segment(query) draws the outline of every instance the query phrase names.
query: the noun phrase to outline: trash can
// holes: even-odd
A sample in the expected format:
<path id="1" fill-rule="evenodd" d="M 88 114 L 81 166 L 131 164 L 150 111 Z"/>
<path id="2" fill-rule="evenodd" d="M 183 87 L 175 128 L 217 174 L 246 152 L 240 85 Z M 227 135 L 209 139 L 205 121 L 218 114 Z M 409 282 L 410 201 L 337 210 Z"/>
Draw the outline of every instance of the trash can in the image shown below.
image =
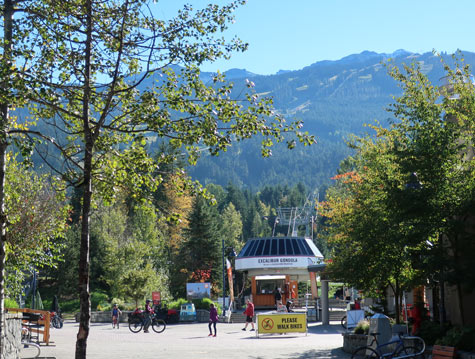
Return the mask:
<path id="1" fill-rule="evenodd" d="M 381 344 L 389 342 L 392 336 L 392 331 L 389 318 L 382 314 L 379 313 L 374 315 L 370 319 L 370 326 L 369 333 L 379 333 L 377 336 L 378 343 Z M 369 335 L 367 345 L 369 346 L 373 340 L 375 336 Z M 376 348 L 376 343 L 373 343 L 372 347 Z"/>

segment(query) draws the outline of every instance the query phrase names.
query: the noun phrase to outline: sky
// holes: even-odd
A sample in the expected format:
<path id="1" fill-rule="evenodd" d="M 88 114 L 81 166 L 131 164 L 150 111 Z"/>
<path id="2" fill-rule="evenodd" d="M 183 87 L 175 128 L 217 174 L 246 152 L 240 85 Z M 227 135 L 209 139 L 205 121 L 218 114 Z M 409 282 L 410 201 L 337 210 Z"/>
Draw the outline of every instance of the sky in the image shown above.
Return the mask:
<path id="1" fill-rule="evenodd" d="M 245 69 L 253 73 L 265 75 L 273 74 L 280 70 L 297 70 L 321 60 L 335 60 L 367 50 L 382 53 L 391 53 L 399 49 L 420 53 L 435 51 L 453 53 L 458 49 L 475 52 L 475 0 L 274 0 L 248 0 L 247 4 L 235 11 L 235 23 L 231 25 L 225 36 L 231 38 L 235 35 L 249 44 L 249 49 L 244 53 L 234 54 L 231 59 L 207 64 L 202 67 L 202 71 L 225 71 L 232 68 Z M 157 16 L 168 18 L 176 14 L 177 9 L 188 3 L 199 9 L 209 3 L 224 4 L 228 1 L 214 0 L 157 0 Z"/>

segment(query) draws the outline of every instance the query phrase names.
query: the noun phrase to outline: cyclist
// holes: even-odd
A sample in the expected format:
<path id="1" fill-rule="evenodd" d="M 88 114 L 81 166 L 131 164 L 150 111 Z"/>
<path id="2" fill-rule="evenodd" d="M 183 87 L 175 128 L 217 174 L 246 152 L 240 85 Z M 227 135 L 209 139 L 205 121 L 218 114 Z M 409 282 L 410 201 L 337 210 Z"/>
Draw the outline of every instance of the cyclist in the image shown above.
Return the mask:
<path id="1" fill-rule="evenodd" d="M 154 312 L 151 306 L 151 300 L 147 299 L 146 301 L 145 308 L 144 312 L 143 312 L 145 320 L 144 323 L 144 333 L 148 333 L 149 332 L 148 329 L 150 327 L 152 319 L 152 314 L 153 316 Z"/>

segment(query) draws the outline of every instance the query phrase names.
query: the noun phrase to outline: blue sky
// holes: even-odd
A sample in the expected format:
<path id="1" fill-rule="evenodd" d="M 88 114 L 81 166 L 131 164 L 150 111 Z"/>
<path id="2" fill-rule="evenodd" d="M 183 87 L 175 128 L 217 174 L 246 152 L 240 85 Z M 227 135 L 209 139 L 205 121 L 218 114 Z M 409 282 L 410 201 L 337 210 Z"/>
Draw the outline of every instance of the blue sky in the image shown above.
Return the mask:
<path id="1" fill-rule="evenodd" d="M 236 35 L 249 44 L 249 50 L 241 54 L 235 54 L 230 61 L 221 61 L 203 66 L 203 71 L 225 71 L 231 68 L 243 68 L 258 74 L 272 74 L 280 70 L 297 70 L 321 60 L 334 60 L 366 50 L 389 53 L 401 49 L 420 53 L 434 50 L 452 53 L 458 49 L 475 51 L 475 0 L 344 0 L 248 0 L 248 3 L 236 11 L 235 23 L 230 26 L 227 36 Z M 176 13 L 177 8 L 186 3 L 191 3 L 195 7 L 202 7 L 211 2 L 221 4 L 227 1 L 199 0 L 158 0 L 156 12 L 159 17 L 169 17 Z"/>

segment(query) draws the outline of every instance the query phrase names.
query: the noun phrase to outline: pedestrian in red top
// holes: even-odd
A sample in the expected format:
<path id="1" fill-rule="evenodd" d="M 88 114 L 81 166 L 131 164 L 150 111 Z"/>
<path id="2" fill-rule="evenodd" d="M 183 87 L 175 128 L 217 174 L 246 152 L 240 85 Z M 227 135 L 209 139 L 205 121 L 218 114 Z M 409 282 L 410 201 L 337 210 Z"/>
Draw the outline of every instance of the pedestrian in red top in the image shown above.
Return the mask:
<path id="1" fill-rule="evenodd" d="M 248 299 L 246 299 L 247 308 L 246 309 L 243 314 L 247 315 L 246 316 L 246 322 L 245 327 L 241 330 L 245 331 L 249 323 L 251 323 L 251 327 L 252 327 L 251 331 L 254 331 L 254 324 L 253 320 L 254 312 L 254 306 L 252 302 Z"/>
<path id="2" fill-rule="evenodd" d="M 217 337 L 216 336 L 217 332 L 216 328 L 216 324 L 218 321 L 218 315 L 217 310 L 214 305 L 215 304 L 210 304 L 210 309 L 209 328 L 209 336 Z M 214 328 L 214 334 L 213 336 L 212 329 L 212 325 Z"/>

